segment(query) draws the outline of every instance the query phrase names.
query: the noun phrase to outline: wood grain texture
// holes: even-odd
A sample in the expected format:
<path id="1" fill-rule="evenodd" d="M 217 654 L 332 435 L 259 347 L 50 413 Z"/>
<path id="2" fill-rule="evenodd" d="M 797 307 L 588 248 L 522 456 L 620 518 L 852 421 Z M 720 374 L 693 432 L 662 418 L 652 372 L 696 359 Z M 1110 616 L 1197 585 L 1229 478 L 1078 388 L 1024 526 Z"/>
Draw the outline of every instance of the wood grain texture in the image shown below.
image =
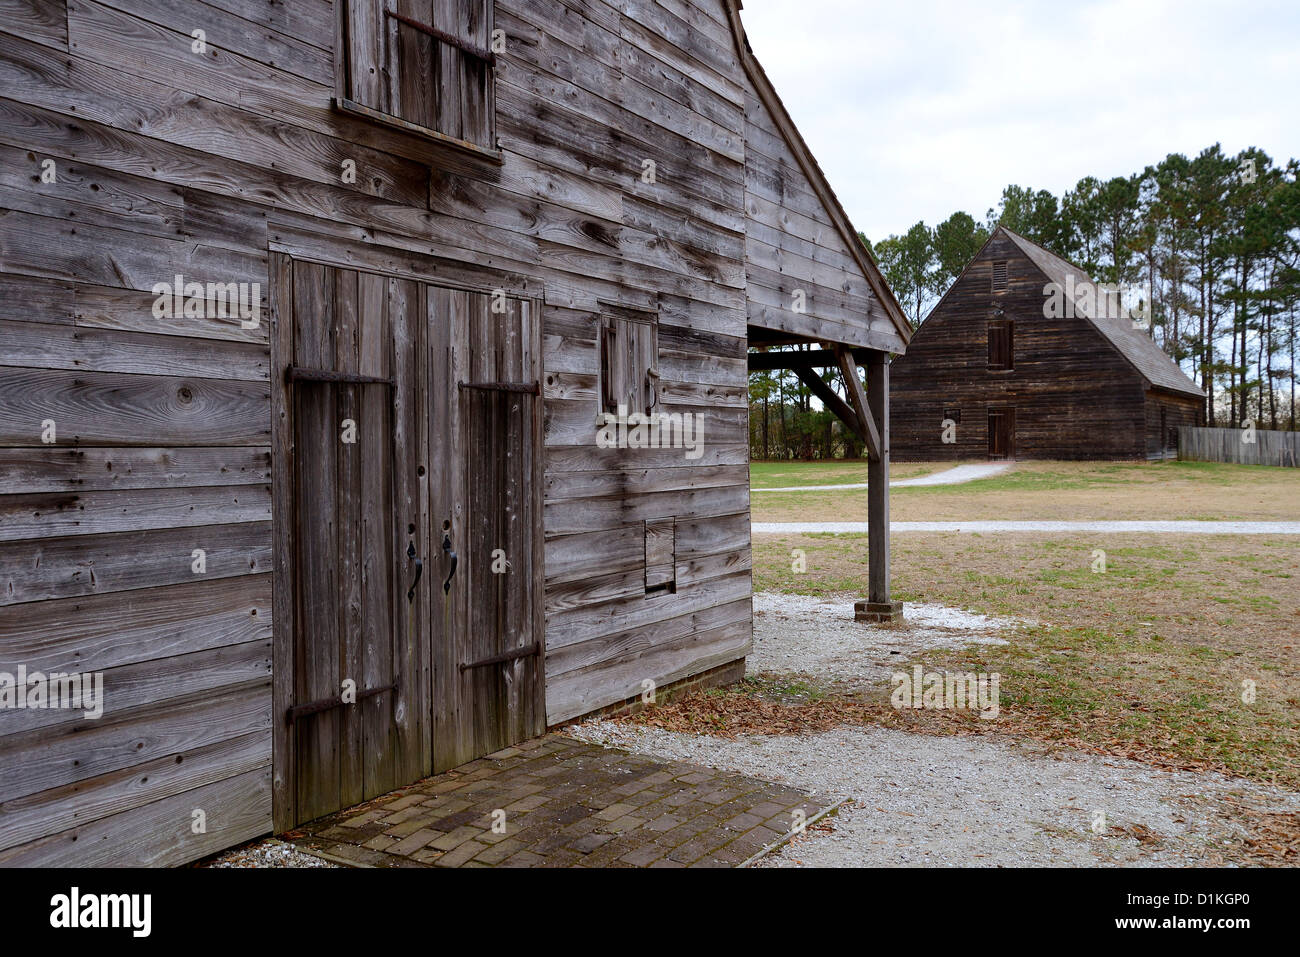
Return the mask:
<path id="1" fill-rule="evenodd" d="M 0 725 L 0 755 L 53 747 L 58 771 L 9 777 L 2 810 L 17 822 L 0 863 L 178 863 L 387 790 L 638 691 L 744 658 L 749 646 L 748 349 L 752 331 L 876 349 L 902 348 L 890 309 L 784 112 L 756 79 L 731 0 L 55 0 L 0 0 L 0 664 L 103 670 L 118 700 L 100 725 L 31 712 Z M 654 314 L 657 328 L 627 360 L 628 396 L 654 368 L 659 411 L 698 417 L 699 448 L 597 448 L 602 315 Z M 190 282 L 257 284 L 260 322 L 250 326 L 198 299 L 199 315 L 157 318 L 152 289 L 179 276 Z M 338 693 L 343 678 L 396 689 L 291 728 L 288 708 Z M 391 400 L 374 401 L 380 386 L 285 383 L 292 364 L 393 380 Z M 484 47 L 505 33 L 493 65 L 383 16 L 385 7 Z M 460 394 L 460 381 L 537 381 L 541 393 Z M 462 676 L 459 664 L 536 644 L 539 655 Z M 445 595 L 444 520 L 464 563 Z M 408 542 L 426 566 L 411 601 Z M 208 811 L 208 834 L 189 833 L 193 808 Z M 511 564 L 502 576 L 483 563 L 499 547 Z M 358 445 L 338 443 L 343 419 L 357 423 Z M 807 312 L 790 308 L 793 289 L 807 293 Z M 372 111 L 425 126 L 432 138 Z"/>

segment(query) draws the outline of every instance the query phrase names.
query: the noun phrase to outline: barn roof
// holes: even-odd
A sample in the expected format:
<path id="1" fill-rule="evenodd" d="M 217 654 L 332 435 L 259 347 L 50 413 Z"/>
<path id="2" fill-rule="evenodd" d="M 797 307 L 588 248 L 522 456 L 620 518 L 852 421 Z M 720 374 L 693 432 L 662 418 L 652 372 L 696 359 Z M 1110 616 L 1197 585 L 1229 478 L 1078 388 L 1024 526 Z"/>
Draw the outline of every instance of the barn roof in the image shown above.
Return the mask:
<path id="1" fill-rule="evenodd" d="M 1156 343 L 1130 320 L 1098 314 L 1096 309 L 1088 309 L 1086 300 L 1076 304 L 1076 312 L 1091 322 L 1098 330 L 1152 386 L 1204 398 L 1204 393 Z M 994 233 L 1001 231 L 1014 242 L 1051 282 L 1065 288 L 1085 283 L 1095 284 L 1085 271 L 1037 244 L 1002 226 L 998 226 Z M 1072 282 L 1067 282 L 1067 277 L 1073 277 Z"/>
<path id="2" fill-rule="evenodd" d="M 904 343 L 909 342 L 913 333 L 910 323 L 876 263 L 861 241 L 824 173 L 793 121 L 763 68 L 752 51 L 740 17 L 743 0 L 725 0 L 726 9 L 742 65 L 820 201 Z"/>

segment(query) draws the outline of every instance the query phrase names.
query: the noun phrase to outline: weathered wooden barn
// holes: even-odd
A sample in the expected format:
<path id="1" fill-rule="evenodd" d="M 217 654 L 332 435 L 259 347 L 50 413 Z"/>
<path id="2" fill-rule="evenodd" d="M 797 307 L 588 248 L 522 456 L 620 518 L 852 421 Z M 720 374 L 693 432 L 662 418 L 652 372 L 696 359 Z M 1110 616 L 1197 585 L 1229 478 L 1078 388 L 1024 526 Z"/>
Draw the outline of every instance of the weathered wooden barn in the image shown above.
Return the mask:
<path id="1" fill-rule="evenodd" d="M 915 333 L 906 354 L 892 362 L 893 456 L 912 461 L 982 458 L 1129 459 L 1157 457 L 1177 451 L 1178 427 L 1202 424 L 1205 395 L 1158 346 L 1130 311 L 1077 267 L 1000 225 Z"/>
<path id="2" fill-rule="evenodd" d="M 733 0 L 7 0 L 0 26 L 0 864 L 178 864 L 350 805 L 572 719 L 676 683 L 736 679 L 752 642 L 746 378 L 750 343 L 821 342 L 853 376 L 859 427 L 874 434 L 877 475 L 888 472 L 886 354 L 904 349 L 908 326 L 748 47 Z M 888 605 L 887 481 L 873 503 L 871 600 Z M 608 423 L 625 412 L 668 416 L 651 436 Z"/>

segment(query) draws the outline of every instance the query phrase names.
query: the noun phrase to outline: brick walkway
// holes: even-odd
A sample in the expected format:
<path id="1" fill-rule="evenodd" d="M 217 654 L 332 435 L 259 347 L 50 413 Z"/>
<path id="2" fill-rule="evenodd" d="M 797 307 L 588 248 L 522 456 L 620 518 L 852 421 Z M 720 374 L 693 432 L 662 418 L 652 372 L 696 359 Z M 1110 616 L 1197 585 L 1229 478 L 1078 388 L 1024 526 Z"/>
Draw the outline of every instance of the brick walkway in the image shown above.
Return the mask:
<path id="1" fill-rule="evenodd" d="M 459 866 L 732 867 L 740 864 L 792 831 L 799 808 L 808 821 L 834 802 L 814 800 L 798 790 L 688 763 L 667 761 L 587 744 L 554 733 L 505 750 L 305 826 L 285 836 L 287 840 L 343 862 L 380 867 Z"/>

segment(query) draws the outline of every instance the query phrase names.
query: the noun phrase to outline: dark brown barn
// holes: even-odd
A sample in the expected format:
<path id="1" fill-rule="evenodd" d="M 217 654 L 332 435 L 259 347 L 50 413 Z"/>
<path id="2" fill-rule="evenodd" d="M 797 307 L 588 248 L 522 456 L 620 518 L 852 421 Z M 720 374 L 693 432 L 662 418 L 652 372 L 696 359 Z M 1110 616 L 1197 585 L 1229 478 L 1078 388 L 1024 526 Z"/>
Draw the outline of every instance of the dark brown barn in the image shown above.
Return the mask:
<path id="1" fill-rule="evenodd" d="M 891 363 L 892 453 L 899 460 L 940 460 L 977 458 L 1126 459 L 1162 456 L 1177 448 L 1178 427 L 1202 424 L 1205 396 L 1132 318 L 1119 318 L 1102 295 L 1084 291 L 1099 288 L 1081 269 L 1003 227 L 999 227 L 915 333 L 906 355 Z"/>

